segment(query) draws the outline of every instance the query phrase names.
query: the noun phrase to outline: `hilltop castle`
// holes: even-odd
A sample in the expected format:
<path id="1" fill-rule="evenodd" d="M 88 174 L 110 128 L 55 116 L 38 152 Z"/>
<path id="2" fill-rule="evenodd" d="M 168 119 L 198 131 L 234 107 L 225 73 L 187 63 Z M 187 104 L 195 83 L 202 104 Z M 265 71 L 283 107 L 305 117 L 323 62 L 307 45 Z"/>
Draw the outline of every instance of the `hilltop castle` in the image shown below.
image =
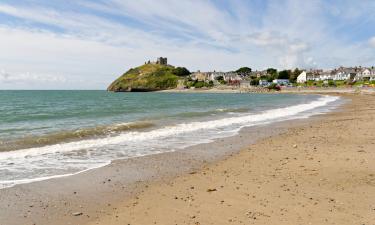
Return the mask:
<path id="1" fill-rule="evenodd" d="M 163 65 L 167 65 L 167 58 L 165 57 L 158 57 L 156 63 L 157 64 Z"/>
<path id="2" fill-rule="evenodd" d="M 167 65 L 167 57 L 158 57 L 156 61 L 157 62 L 151 62 L 149 59 L 146 63 L 145 61 L 145 64 L 150 64 L 152 63 L 162 65 Z"/>

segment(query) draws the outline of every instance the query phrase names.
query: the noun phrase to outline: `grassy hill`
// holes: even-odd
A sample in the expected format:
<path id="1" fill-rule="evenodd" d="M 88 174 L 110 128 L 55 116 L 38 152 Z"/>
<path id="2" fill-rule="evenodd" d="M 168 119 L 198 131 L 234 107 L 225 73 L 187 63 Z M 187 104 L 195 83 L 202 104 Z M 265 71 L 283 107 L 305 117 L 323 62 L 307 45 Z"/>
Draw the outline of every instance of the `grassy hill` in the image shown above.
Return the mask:
<path id="1" fill-rule="evenodd" d="M 169 89 L 176 88 L 178 81 L 179 77 L 173 73 L 174 67 L 169 65 L 149 64 L 145 64 L 143 65 L 129 70 L 113 82 L 107 89 L 109 91 L 119 92 L 136 91 L 153 91 Z"/>

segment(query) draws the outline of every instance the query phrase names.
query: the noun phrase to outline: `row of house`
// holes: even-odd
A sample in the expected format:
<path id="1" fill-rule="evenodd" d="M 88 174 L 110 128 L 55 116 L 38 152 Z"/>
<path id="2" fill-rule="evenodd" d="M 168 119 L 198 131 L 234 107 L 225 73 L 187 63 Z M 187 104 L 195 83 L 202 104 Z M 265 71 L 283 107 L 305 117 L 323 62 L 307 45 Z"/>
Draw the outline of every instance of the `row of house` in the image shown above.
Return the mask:
<path id="1" fill-rule="evenodd" d="M 303 71 L 297 78 L 297 83 L 303 83 L 307 81 L 323 81 L 327 80 L 340 81 L 348 81 L 346 80 L 354 81 L 367 80 L 371 81 L 375 80 L 375 68 L 355 67 L 340 67 L 332 70 L 322 71 L 323 70 L 315 71 Z"/>
<path id="2" fill-rule="evenodd" d="M 245 78 L 242 76 L 235 72 L 215 72 L 217 71 L 211 72 L 202 72 L 199 71 L 195 72 L 190 75 L 191 79 L 195 80 L 208 82 L 211 81 L 216 82 L 221 76 L 223 80 L 227 82 L 239 82 L 243 80 Z"/>

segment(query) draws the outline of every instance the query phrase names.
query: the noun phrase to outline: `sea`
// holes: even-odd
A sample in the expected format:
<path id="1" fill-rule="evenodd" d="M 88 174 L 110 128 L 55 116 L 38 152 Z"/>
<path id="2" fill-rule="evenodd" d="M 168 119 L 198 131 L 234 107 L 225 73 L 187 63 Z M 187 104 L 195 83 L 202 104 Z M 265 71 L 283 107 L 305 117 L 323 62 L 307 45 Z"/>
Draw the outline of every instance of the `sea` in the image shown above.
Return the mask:
<path id="1" fill-rule="evenodd" d="M 129 158 L 175 151 L 184 151 L 188 147 L 203 143 L 209 143 L 219 138 L 229 137 L 238 134 L 241 128 L 269 125 L 276 122 L 307 118 L 315 115 L 329 112 L 343 103 L 339 97 L 319 95 L 232 93 L 167 93 L 163 92 L 147 93 L 115 93 L 97 90 L 99 91 L 0 91 L 0 188 L 8 188 L 18 184 L 28 183 L 53 178 L 71 175 L 110 164 L 112 160 Z"/>

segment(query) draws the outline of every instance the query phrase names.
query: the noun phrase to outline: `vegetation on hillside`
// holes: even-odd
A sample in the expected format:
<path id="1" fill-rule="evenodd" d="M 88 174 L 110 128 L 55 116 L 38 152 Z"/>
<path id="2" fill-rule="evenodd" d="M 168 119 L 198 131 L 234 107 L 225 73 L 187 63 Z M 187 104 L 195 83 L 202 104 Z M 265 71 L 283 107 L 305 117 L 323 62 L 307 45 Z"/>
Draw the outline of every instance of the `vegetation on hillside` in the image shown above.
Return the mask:
<path id="1" fill-rule="evenodd" d="M 169 89 L 176 88 L 180 77 L 178 76 L 186 76 L 187 73 L 191 73 L 185 68 L 175 67 L 167 65 L 151 64 L 146 64 L 129 70 L 117 79 L 109 86 L 107 90 L 112 91 L 118 92 L 125 91 L 151 91 Z"/>
<path id="2" fill-rule="evenodd" d="M 209 81 L 209 82 L 194 80 L 188 79 L 184 82 L 185 87 L 190 88 L 205 88 L 203 87 L 210 88 L 214 86 L 214 85 L 213 81 Z"/>
<path id="3" fill-rule="evenodd" d="M 174 74 L 178 76 L 184 77 L 189 75 L 192 73 L 189 70 L 184 67 L 177 67 L 173 69 L 172 72 Z"/>

